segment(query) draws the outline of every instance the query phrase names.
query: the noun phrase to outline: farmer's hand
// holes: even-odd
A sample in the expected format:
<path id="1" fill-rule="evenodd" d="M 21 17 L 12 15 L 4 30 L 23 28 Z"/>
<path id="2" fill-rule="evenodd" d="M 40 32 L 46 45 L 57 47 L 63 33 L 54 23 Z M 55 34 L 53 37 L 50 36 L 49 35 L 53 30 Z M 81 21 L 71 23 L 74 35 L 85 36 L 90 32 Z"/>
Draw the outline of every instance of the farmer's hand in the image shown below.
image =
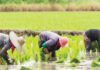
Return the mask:
<path id="1" fill-rule="evenodd" d="M 15 60 L 10 58 L 8 60 L 8 64 L 14 64 Z"/>
<path id="2" fill-rule="evenodd" d="M 49 52 L 47 48 L 45 48 L 43 49 L 44 53 L 49 54 Z"/>
<path id="3" fill-rule="evenodd" d="M 52 52 L 50 52 L 49 55 L 50 58 L 52 56 Z"/>

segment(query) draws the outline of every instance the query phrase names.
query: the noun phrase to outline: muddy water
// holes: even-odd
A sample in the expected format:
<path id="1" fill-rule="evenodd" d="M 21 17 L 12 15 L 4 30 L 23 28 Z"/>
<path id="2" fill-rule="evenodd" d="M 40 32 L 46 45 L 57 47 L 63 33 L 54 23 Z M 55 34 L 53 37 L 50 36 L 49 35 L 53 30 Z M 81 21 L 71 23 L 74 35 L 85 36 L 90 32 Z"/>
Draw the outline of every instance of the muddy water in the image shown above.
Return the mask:
<path id="1" fill-rule="evenodd" d="M 29 68 L 33 70 L 100 70 L 100 67 L 96 67 L 92 68 L 90 65 L 93 59 L 94 61 L 99 55 L 100 57 L 100 53 L 90 53 L 92 54 L 87 53 L 86 55 L 86 59 L 85 60 L 81 60 L 81 63 L 78 64 L 77 67 L 70 67 L 70 64 L 68 60 L 63 63 L 47 62 L 38 62 L 30 61 L 23 64 L 15 65 L 4 66 L 2 65 L 0 66 L 0 70 L 20 70 L 21 66 L 24 66 Z"/>

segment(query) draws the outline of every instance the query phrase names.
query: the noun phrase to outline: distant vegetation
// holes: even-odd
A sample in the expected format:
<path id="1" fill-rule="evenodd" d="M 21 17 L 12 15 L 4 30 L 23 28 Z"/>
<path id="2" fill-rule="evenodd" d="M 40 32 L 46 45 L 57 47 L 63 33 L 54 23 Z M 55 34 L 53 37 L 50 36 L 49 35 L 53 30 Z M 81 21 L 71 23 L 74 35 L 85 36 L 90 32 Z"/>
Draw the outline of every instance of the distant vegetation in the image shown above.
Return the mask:
<path id="1" fill-rule="evenodd" d="M 99 5 L 100 1 L 100 0 L 0 0 L 0 11 L 100 11 L 100 3 Z"/>
<path id="2" fill-rule="evenodd" d="M 46 4 L 51 3 L 56 3 L 63 4 L 76 3 L 77 4 L 84 3 L 97 2 L 97 3 L 100 2 L 100 0 L 0 0 L 0 4 L 6 4 L 10 3 L 19 4 L 24 3 L 28 4 L 37 3 L 42 3 Z"/>

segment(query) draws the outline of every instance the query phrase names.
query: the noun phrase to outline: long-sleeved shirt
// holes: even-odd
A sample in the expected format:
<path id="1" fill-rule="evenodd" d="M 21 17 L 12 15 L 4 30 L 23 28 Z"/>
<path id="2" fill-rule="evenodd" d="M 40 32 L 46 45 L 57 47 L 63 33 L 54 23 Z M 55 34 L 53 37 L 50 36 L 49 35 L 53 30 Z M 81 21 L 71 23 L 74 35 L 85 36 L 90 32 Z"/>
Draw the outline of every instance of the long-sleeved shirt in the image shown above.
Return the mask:
<path id="1" fill-rule="evenodd" d="M 96 40 L 98 43 L 98 47 L 100 48 L 100 29 L 89 29 L 91 30 L 87 30 L 85 33 L 90 40 L 91 42 Z M 100 51 L 100 49 L 98 50 Z"/>
<path id="2" fill-rule="evenodd" d="M 44 31 L 40 33 L 39 36 L 39 47 L 42 47 L 42 44 L 45 43 L 46 43 L 46 47 L 50 50 L 56 50 L 60 48 L 60 46 L 56 46 L 58 41 L 59 41 L 59 37 L 61 37 L 59 35 L 53 32 L 49 31 Z"/>
<path id="3" fill-rule="evenodd" d="M 8 53 L 7 55 L 7 50 L 11 48 L 11 44 L 9 36 L 5 34 L 1 33 L 0 34 L 0 50 L 1 48 L 0 55 L 6 60 L 10 59 L 9 58 Z"/>
<path id="4" fill-rule="evenodd" d="M 85 33 L 90 40 L 93 41 L 95 40 L 100 41 L 100 29 L 90 29 L 85 32 Z"/>

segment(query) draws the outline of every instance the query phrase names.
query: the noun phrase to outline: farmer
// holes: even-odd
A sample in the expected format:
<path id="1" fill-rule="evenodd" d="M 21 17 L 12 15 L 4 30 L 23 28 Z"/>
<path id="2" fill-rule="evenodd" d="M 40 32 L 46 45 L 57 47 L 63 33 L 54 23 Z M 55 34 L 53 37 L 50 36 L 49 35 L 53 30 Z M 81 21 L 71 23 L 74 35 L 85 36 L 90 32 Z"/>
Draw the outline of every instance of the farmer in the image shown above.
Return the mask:
<path id="1" fill-rule="evenodd" d="M 2 56 L 7 62 L 7 64 L 13 64 L 14 63 L 14 59 L 11 59 L 8 54 L 7 52 L 9 48 L 10 49 L 11 47 L 12 51 L 13 54 L 14 51 L 16 47 L 23 55 L 22 46 L 24 44 L 25 40 L 23 37 L 17 37 L 17 35 L 12 31 L 8 34 L 10 35 L 5 35 L 7 34 L 0 33 L 0 47 L 1 51 L 0 52 L 0 56 Z"/>
<path id="2" fill-rule="evenodd" d="M 97 41 L 98 43 L 99 53 L 100 51 L 100 29 L 90 29 L 86 31 L 83 35 L 84 40 L 86 49 L 86 50 L 88 53 L 91 49 L 91 44 L 93 41 Z"/>
<path id="3" fill-rule="evenodd" d="M 62 37 L 55 33 L 50 31 L 44 31 L 40 33 L 39 36 L 39 47 L 41 48 L 42 47 L 43 48 L 43 52 L 47 54 L 49 54 L 49 60 L 53 60 L 51 61 L 56 60 L 56 57 L 55 50 L 58 50 L 61 46 L 62 48 L 65 47 L 68 42 L 68 39 L 66 37 Z"/>

